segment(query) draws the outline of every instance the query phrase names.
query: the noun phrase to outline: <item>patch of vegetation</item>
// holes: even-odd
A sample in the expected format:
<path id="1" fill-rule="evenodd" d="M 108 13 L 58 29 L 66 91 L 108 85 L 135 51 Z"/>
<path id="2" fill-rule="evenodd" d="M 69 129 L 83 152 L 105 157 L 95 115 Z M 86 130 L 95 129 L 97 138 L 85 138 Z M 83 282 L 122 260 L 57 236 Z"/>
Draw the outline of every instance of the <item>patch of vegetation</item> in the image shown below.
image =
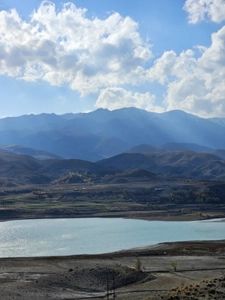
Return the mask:
<path id="1" fill-rule="evenodd" d="M 180 300 L 178 299 L 186 300 L 193 299 L 191 300 L 206 299 L 213 299 L 217 300 L 221 299 L 225 299 L 225 289 L 224 287 L 225 277 L 218 277 L 220 278 L 215 278 L 208 281 L 208 280 L 200 282 L 174 288 L 167 292 L 159 293 L 156 297 L 154 296 L 148 298 L 145 300 L 154 300 L 158 299 L 165 300 L 170 300 L 174 299 Z"/>

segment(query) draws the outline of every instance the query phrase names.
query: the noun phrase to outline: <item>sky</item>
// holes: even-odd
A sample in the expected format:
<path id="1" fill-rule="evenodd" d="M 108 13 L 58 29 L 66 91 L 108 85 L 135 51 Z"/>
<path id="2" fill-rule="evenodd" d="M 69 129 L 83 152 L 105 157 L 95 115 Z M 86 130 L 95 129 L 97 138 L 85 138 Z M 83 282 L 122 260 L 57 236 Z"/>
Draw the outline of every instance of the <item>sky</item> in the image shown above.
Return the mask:
<path id="1" fill-rule="evenodd" d="M 0 118 L 28 114 L 53 113 L 57 114 L 87 112 L 100 108 L 112 110 L 127 107 L 135 107 L 153 112 L 163 112 L 173 110 L 182 110 L 205 118 L 216 117 L 225 117 L 225 0 L 75 0 L 70 2 L 58 1 L 23 0 L 0 0 Z"/>

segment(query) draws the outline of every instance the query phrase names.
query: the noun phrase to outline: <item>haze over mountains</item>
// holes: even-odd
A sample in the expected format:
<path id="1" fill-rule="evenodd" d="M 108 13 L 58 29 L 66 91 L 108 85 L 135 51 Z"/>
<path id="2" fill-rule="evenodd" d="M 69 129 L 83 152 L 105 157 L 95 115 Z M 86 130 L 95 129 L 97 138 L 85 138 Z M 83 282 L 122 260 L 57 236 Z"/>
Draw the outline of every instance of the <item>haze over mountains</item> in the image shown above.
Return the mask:
<path id="1" fill-rule="evenodd" d="M 191 151 L 199 153 L 210 153 L 215 155 L 223 159 L 225 159 L 225 149 L 214 149 L 200 145 L 192 143 L 178 143 L 170 142 L 172 143 L 167 143 L 160 146 L 156 146 L 147 144 L 141 144 L 137 146 L 131 148 L 124 152 L 129 153 L 147 153 L 151 152 L 156 153 L 170 152 L 183 151 Z"/>
<path id="2" fill-rule="evenodd" d="M 58 115 L 52 114 L 30 115 L 0 119 L 0 181 L 2 185 L 34 183 L 49 183 L 55 180 L 81 180 L 81 177 L 71 176 L 70 172 L 82 174 L 83 180 L 115 174 L 121 172 L 119 176 L 123 176 L 122 172 L 135 169 L 141 169 L 170 176 L 183 176 L 196 179 L 225 180 L 225 141 L 224 137 L 225 127 L 225 119 L 205 119 L 179 111 L 174 111 L 158 114 L 134 108 L 126 108 L 112 111 L 101 109 L 88 113 Z"/>
<path id="3" fill-rule="evenodd" d="M 60 157 L 52 153 L 49 153 L 49 152 L 37 149 L 28 147 L 21 145 L 0 145 L 0 152 L 4 152 L 13 153 L 17 154 L 28 155 L 41 160 L 51 159 L 55 159 L 60 158 Z"/>
<path id="4" fill-rule="evenodd" d="M 197 149 L 212 153 L 217 149 L 225 149 L 225 141 L 224 137 L 225 125 L 224 119 L 212 118 L 214 119 L 205 119 L 180 111 L 172 111 L 164 113 L 153 113 L 134 108 L 125 108 L 112 111 L 104 109 L 99 109 L 93 112 L 85 113 L 57 115 L 53 114 L 27 115 L 19 117 L 12 117 L 0 119 L 0 145 L 20 145 L 46 151 L 58 156 L 65 158 L 71 158 L 82 159 L 90 161 L 95 161 L 116 155 L 126 151 L 130 148 L 143 144 L 158 146 L 164 145 L 162 148 L 168 149 L 168 143 L 183 143 L 184 150 L 193 150 Z M 215 154 L 224 156 L 223 150 L 216 153 Z"/>

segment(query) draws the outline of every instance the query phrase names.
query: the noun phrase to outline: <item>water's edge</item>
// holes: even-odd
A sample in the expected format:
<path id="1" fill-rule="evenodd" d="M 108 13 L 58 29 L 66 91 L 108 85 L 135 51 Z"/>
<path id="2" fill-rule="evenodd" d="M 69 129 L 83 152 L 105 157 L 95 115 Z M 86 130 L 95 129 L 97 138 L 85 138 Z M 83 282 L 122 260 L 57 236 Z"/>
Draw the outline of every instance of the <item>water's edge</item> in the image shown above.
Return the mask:
<path id="1" fill-rule="evenodd" d="M 152 221 L 117 218 L 91 218 L 67 219 L 37 219 L 15 220 L 0 223 L 0 229 L 2 234 L 0 236 L 0 257 L 19 257 L 56 256 L 85 255 L 109 253 L 134 249 L 142 249 L 151 247 L 155 247 L 160 244 L 172 242 L 219 240 L 224 240 L 225 224 L 224 219 L 213 219 L 201 221 Z"/>

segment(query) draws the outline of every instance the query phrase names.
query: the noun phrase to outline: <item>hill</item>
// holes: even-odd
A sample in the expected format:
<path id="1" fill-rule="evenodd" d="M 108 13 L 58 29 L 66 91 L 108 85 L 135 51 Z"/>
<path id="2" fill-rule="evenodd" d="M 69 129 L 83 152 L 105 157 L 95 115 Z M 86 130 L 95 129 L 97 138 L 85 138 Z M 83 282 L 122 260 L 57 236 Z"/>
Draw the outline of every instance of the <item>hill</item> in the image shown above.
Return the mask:
<path id="1" fill-rule="evenodd" d="M 0 181 L 2 186 L 11 186 L 31 184 L 47 184 L 53 181 L 67 176 L 71 177 L 76 174 L 80 176 L 83 174 L 87 175 L 88 178 L 96 178 L 104 176 L 107 174 L 114 174 L 116 171 L 109 167 L 105 167 L 91 162 L 81 160 L 73 159 L 68 160 L 60 159 L 39 160 L 29 156 L 16 154 L 12 153 L 8 153 L 0 152 Z"/>
<path id="2" fill-rule="evenodd" d="M 215 155 L 223 159 L 225 159 L 225 149 L 214 149 L 200 145 L 192 143 L 180 143 L 170 142 L 172 143 L 167 143 L 160 146 L 156 146 L 147 144 L 142 144 L 131 148 L 125 151 L 125 153 L 145 153 L 150 152 L 157 153 L 179 151 L 183 151 L 187 150 L 196 152 L 201 153 L 210 153 Z"/>
<path id="3" fill-rule="evenodd" d="M 148 153 L 124 153 L 114 157 L 99 161 L 98 163 L 104 166 L 116 168 L 123 170 L 130 170 L 139 168 L 147 170 L 152 172 L 159 173 L 167 175 L 176 176 L 180 176 L 197 179 L 212 180 L 225 180 L 225 161 L 217 156 L 212 154 L 204 153 L 198 153 L 191 151 L 178 151 L 174 152 Z"/>
<path id="4" fill-rule="evenodd" d="M 153 178 L 159 174 L 170 176 L 178 176 L 202 180 L 225 180 L 225 161 L 217 156 L 209 153 L 198 153 L 191 151 L 174 151 L 176 152 L 144 153 L 124 153 L 107 159 L 101 160 L 96 163 L 83 160 L 73 159 L 55 159 L 39 160 L 30 156 L 4 152 L 0 152 L 0 182 L 2 186 L 24 185 L 27 184 L 45 184 L 53 182 L 69 183 L 76 182 L 87 182 L 91 180 L 103 179 L 106 175 L 113 180 L 120 178 L 144 178 Z"/>

